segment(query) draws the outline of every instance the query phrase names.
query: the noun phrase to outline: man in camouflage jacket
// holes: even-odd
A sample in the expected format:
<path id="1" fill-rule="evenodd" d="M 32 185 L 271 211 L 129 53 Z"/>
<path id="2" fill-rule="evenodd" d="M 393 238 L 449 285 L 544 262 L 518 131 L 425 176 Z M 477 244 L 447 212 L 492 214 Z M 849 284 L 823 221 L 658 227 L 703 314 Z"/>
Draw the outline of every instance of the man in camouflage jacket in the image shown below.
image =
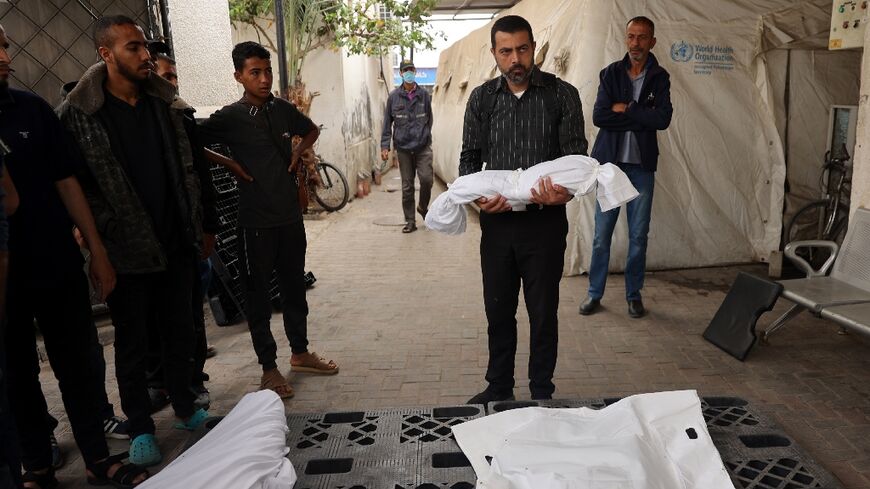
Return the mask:
<path id="1" fill-rule="evenodd" d="M 122 408 L 129 419 L 130 462 L 142 466 L 159 464 L 163 459 L 156 441 L 146 380 L 148 332 L 154 328 L 161 339 L 166 386 L 181 429 L 196 429 L 208 415 L 203 409 L 196 409 L 190 386 L 194 363 L 194 335 L 191 296 L 202 240 L 200 190 L 191 147 L 184 125 L 184 110 L 189 107 L 177 98 L 173 85 L 155 74 L 142 29 L 126 16 L 114 16 L 97 19 L 94 30 L 95 45 L 102 61 L 89 68 L 58 110 L 62 122 L 76 142 L 84 161 L 79 170 L 83 188 L 110 259 L 117 272 L 117 286 L 107 300 L 115 329 L 116 371 Z"/>
<path id="2" fill-rule="evenodd" d="M 109 135 L 98 114 L 104 103 L 103 86 L 106 76 L 106 65 L 101 62 L 92 66 L 58 109 L 58 114 L 67 129 L 78 143 L 86 165 L 78 175 L 112 263 L 117 273 L 149 273 L 165 270 L 166 257 L 151 226 L 145 209 L 131 186 L 122 166 L 113 150 Z M 184 225 L 185 241 L 199 249 L 202 239 L 202 212 L 200 196 L 200 183 L 194 168 L 192 151 L 184 126 L 184 113 L 191 107 L 176 95 L 176 89 L 167 81 L 157 76 L 151 76 L 142 84 L 145 92 L 165 102 L 169 111 L 156 110 L 162 131 L 176 141 L 177 145 L 167 145 L 165 155 L 170 171 L 168 176 Z"/>

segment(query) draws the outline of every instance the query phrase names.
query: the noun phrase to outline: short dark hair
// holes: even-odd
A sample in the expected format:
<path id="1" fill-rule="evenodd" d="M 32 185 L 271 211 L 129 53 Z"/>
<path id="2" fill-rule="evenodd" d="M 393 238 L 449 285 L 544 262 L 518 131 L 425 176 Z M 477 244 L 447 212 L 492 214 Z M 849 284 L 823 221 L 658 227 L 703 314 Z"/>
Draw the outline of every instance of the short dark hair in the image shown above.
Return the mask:
<path id="1" fill-rule="evenodd" d="M 157 56 L 156 56 L 158 60 L 162 60 L 167 62 L 171 65 L 174 66 L 176 65 L 176 61 L 171 57 L 167 55 L 162 53 L 158 53 Z"/>
<path id="2" fill-rule="evenodd" d="M 651 32 L 651 36 L 655 36 L 655 25 L 653 21 L 647 17 L 643 16 L 638 16 L 629 20 L 626 24 L 626 28 L 632 23 L 636 23 L 640 24 L 645 25 L 649 28 Z"/>
<path id="3" fill-rule="evenodd" d="M 232 51 L 232 57 L 235 70 L 242 71 L 246 60 L 254 57 L 267 60 L 271 58 L 269 51 L 264 48 L 261 44 L 251 41 L 246 41 L 236 45 Z"/>
<path id="4" fill-rule="evenodd" d="M 109 31 L 112 27 L 122 25 L 131 25 L 139 27 L 135 21 L 129 17 L 124 15 L 115 15 L 111 16 L 105 16 L 98 19 L 95 23 L 93 29 L 93 37 L 95 48 L 106 47 L 111 47 L 115 40 L 109 35 Z"/>
<path id="5" fill-rule="evenodd" d="M 500 18 L 494 23 L 491 29 L 491 39 L 492 47 L 495 48 L 495 38 L 496 32 L 500 32 L 515 33 L 521 31 L 528 31 L 530 42 L 534 42 L 533 32 L 531 26 L 527 20 L 520 16 L 514 15 L 509 15 Z"/>

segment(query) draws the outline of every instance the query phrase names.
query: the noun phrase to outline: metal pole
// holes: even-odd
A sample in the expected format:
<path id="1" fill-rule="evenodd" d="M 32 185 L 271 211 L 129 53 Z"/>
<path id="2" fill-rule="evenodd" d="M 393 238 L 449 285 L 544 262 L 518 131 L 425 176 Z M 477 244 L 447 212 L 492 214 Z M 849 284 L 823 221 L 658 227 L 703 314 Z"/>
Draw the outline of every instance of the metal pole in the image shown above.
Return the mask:
<path id="1" fill-rule="evenodd" d="M 154 0 L 146 0 L 146 5 L 148 28 L 146 32 L 146 37 L 149 39 L 154 39 L 156 35 L 155 10 Z"/>
<path id="2" fill-rule="evenodd" d="M 95 19 L 95 20 L 99 18 L 99 16 L 95 13 L 93 9 L 82 0 L 77 0 L 77 2 L 81 7 L 87 11 L 89 15 Z"/>
<path id="3" fill-rule="evenodd" d="M 174 45 L 171 33 L 171 27 L 168 8 L 165 0 L 159 0 L 160 13 L 162 24 L 162 33 L 164 40 L 168 45 L 170 50 L 170 55 L 174 57 Z"/>
<path id="4" fill-rule="evenodd" d="M 287 77 L 288 77 L 287 70 L 286 47 L 284 13 L 283 4 L 283 0 L 275 0 L 275 10 L 277 39 L 278 61 L 279 83 L 279 93 L 283 95 L 288 88 Z"/>

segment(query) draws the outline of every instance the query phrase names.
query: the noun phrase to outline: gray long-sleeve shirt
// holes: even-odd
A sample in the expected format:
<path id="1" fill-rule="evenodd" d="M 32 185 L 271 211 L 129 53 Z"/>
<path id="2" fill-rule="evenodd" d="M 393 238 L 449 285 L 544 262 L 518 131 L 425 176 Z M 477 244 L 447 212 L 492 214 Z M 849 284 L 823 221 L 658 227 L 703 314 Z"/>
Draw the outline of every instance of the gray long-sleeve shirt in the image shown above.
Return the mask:
<path id="1" fill-rule="evenodd" d="M 411 92 L 406 91 L 403 86 L 399 86 L 391 92 L 388 98 L 384 118 L 381 141 L 381 148 L 389 150 L 391 138 L 396 149 L 411 151 L 421 149 L 431 144 L 432 112 L 431 97 L 427 91 L 417 85 Z"/>

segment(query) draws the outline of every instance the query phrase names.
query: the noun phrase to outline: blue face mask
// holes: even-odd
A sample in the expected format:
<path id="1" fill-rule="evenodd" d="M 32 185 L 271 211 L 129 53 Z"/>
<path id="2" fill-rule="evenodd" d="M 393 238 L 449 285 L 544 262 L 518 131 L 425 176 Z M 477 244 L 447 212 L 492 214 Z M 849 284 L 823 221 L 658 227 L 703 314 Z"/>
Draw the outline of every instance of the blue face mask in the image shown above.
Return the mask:
<path id="1" fill-rule="evenodd" d="M 402 78 L 405 83 L 413 83 L 415 80 L 415 72 L 410 70 L 403 73 L 402 74 Z"/>

